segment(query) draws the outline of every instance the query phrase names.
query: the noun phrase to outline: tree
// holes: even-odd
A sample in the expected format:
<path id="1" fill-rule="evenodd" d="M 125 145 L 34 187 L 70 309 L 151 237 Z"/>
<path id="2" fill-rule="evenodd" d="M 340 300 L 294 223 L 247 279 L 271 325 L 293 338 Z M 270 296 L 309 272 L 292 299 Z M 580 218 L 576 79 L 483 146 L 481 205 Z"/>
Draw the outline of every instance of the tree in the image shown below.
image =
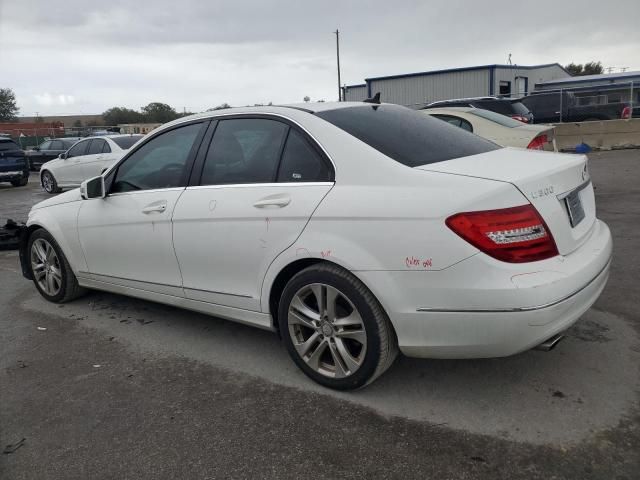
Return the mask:
<path id="1" fill-rule="evenodd" d="M 143 117 L 142 114 L 132 109 L 124 107 L 113 107 L 102 113 L 105 124 L 111 126 L 122 124 L 139 123 L 143 121 Z"/>
<path id="2" fill-rule="evenodd" d="M 592 61 L 585 64 L 579 64 L 571 63 L 565 66 L 565 70 L 566 70 L 573 76 L 579 76 L 600 74 L 604 73 L 604 69 L 600 61 L 596 62 Z"/>
<path id="3" fill-rule="evenodd" d="M 169 105 L 159 102 L 153 102 L 141 108 L 142 115 L 145 121 L 149 123 L 165 123 L 179 118 L 179 114 Z"/>
<path id="4" fill-rule="evenodd" d="M 0 88 L 0 121 L 5 122 L 11 121 L 15 121 L 19 112 L 16 102 L 15 95 L 12 89 L 8 88 Z"/>
<path id="5" fill-rule="evenodd" d="M 227 103 L 226 102 L 214 107 L 207 110 L 208 111 L 213 111 L 218 110 L 231 108 L 231 106 Z"/>

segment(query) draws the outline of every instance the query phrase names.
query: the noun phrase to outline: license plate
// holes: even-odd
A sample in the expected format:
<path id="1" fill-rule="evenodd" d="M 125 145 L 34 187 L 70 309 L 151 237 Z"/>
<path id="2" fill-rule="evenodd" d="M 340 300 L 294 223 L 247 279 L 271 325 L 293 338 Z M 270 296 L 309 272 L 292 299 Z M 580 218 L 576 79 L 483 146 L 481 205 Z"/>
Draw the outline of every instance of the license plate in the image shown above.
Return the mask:
<path id="1" fill-rule="evenodd" d="M 572 227 L 576 226 L 585 218 L 585 214 L 580 197 L 580 193 L 581 189 L 577 189 L 565 197 L 564 200 L 567 210 L 569 217 L 570 222 Z"/>

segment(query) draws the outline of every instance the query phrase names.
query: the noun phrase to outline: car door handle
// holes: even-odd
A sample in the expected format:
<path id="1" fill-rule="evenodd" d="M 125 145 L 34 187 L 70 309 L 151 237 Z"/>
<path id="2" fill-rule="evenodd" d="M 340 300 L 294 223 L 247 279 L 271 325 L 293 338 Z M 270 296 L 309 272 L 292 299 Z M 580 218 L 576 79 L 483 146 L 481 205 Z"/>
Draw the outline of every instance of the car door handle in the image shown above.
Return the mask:
<path id="1" fill-rule="evenodd" d="M 155 213 L 160 213 L 165 211 L 167 207 L 166 201 L 161 203 L 154 203 L 146 206 L 142 209 L 142 213 L 146 214 Z"/>
<path id="2" fill-rule="evenodd" d="M 278 194 L 262 198 L 254 203 L 253 206 L 256 208 L 281 208 L 287 206 L 291 201 L 291 197 L 288 195 L 282 194 Z"/>

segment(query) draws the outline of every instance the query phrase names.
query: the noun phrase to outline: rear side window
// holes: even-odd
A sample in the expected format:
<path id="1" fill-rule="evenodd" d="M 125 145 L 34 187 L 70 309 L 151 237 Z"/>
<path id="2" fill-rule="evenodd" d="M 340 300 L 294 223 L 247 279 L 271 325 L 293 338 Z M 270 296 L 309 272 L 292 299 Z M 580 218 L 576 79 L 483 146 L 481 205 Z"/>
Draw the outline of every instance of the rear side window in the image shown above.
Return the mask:
<path id="1" fill-rule="evenodd" d="M 220 121 L 216 129 L 206 157 L 201 179 L 201 185 L 264 183 L 270 183 L 274 181 L 282 147 L 288 126 L 280 122 L 266 119 L 248 119 L 233 119 Z"/>
<path id="2" fill-rule="evenodd" d="M 111 153 L 111 148 L 109 144 L 105 141 L 102 149 L 102 153 Z"/>
<path id="3" fill-rule="evenodd" d="M 95 139 L 91 141 L 89 148 L 87 152 L 88 155 L 92 155 L 101 153 L 104 145 L 106 143 L 104 140 L 100 139 Z"/>
<path id="4" fill-rule="evenodd" d="M 516 114 L 523 115 L 527 116 L 530 112 L 530 110 L 521 102 L 512 102 L 511 105 L 513 110 Z"/>
<path id="5" fill-rule="evenodd" d="M 401 106 L 384 104 L 349 107 L 319 112 L 316 115 L 338 127 L 391 158 L 409 167 L 414 167 L 487 152 L 501 148 L 496 144 L 425 114 Z"/>
<path id="6" fill-rule="evenodd" d="M 5 151 L 20 150 L 20 148 L 16 142 L 9 140 L 3 140 L 1 141 L 0 142 L 0 151 Z"/>
<path id="7" fill-rule="evenodd" d="M 287 139 L 278 173 L 278 182 L 325 182 L 331 180 L 331 172 L 326 163 L 308 142 L 295 130 L 291 129 Z"/>

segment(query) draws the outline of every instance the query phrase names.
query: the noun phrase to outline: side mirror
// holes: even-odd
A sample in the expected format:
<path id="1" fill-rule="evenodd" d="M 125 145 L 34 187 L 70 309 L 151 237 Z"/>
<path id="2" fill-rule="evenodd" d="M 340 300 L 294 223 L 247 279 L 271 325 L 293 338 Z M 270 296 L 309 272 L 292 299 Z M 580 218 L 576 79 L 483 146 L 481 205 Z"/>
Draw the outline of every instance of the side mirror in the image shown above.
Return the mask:
<path id="1" fill-rule="evenodd" d="M 84 199 L 103 198 L 106 196 L 105 189 L 104 176 L 98 176 L 85 181 L 81 183 L 80 189 L 81 197 Z"/>
<path id="2" fill-rule="evenodd" d="M 66 152 L 59 154 L 58 157 L 60 159 L 66 159 L 67 157 L 67 156 Z"/>
<path id="3" fill-rule="evenodd" d="M 36 151 L 40 151 L 40 147 L 39 146 L 35 146 L 31 148 L 31 150 Z"/>

